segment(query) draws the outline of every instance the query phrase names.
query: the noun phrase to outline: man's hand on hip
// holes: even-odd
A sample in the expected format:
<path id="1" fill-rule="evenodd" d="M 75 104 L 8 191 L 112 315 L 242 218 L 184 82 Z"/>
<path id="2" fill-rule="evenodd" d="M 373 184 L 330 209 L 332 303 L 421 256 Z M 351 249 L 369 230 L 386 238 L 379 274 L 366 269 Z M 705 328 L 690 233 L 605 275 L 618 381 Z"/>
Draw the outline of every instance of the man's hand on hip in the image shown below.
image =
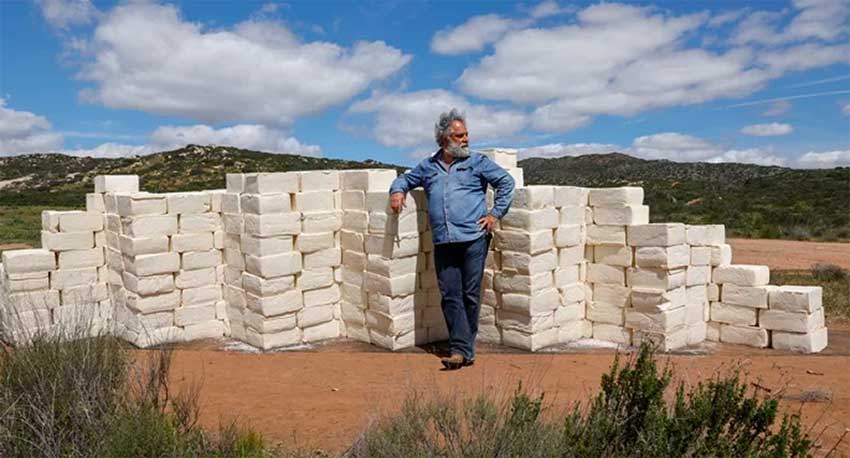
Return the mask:
<path id="1" fill-rule="evenodd" d="M 495 226 L 497 220 L 496 217 L 491 214 L 489 214 L 478 220 L 479 228 L 487 232 L 491 232 Z"/>
<path id="2" fill-rule="evenodd" d="M 405 207 L 405 193 L 401 192 L 397 192 L 390 195 L 390 206 L 394 213 L 400 213 Z"/>

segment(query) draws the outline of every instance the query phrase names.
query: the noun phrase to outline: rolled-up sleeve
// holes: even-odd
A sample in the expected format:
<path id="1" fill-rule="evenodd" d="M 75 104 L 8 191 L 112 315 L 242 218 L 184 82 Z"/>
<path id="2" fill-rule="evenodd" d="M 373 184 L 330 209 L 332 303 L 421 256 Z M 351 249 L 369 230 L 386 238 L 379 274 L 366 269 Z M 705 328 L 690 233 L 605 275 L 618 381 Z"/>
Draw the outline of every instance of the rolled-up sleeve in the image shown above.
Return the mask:
<path id="1" fill-rule="evenodd" d="M 423 164 L 419 163 L 417 166 L 403 174 L 399 175 L 392 183 L 388 192 L 391 194 L 399 192 L 406 193 L 412 189 L 422 185 L 422 179 L 424 175 Z"/>
<path id="2" fill-rule="evenodd" d="M 485 156 L 483 156 L 479 165 L 481 173 L 485 179 L 495 190 L 494 206 L 490 213 L 497 218 L 500 219 L 507 213 L 513 200 L 514 195 L 515 183 L 513 177 L 503 168 Z"/>

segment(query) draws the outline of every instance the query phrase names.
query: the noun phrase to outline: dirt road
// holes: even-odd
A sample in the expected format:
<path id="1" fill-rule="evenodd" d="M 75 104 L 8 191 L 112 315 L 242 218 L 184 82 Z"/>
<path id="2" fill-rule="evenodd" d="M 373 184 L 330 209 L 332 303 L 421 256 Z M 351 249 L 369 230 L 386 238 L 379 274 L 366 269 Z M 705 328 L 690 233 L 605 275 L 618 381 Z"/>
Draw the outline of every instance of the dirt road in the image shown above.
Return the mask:
<path id="1" fill-rule="evenodd" d="M 331 344 L 311 351 L 253 354 L 220 351 L 209 347 L 175 352 L 172 376 L 183 382 L 202 377 L 203 424 L 214 428 L 221 418 L 235 418 L 251 425 L 270 439 L 338 452 L 348 447 L 371 421 L 383 413 L 397 411 L 402 400 L 414 389 L 427 394 L 439 390 L 446 393 L 456 390 L 470 394 L 482 390 L 502 394 L 511 393 L 521 380 L 525 387 L 544 392 L 557 410 L 578 401 L 586 401 L 598 391 L 600 376 L 608 370 L 614 356 L 612 350 L 584 350 L 580 352 L 531 354 L 516 352 L 499 347 L 484 347 L 475 366 L 455 372 L 440 372 L 437 357 L 420 349 L 399 353 L 392 353 L 362 344 L 349 342 Z M 819 428 L 827 427 L 820 441 L 823 446 L 832 447 L 850 422 L 850 330 L 832 330 L 831 345 L 824 355 L 806 356 L 729 345 L 705 344 L 702 348 L 707 354 L 662 356 L 674 363 L 676 380 L 691 385 L 740 364 L 753 382 L 774 392 L 784 389 L 787 398 L 781 405 L 789 411 L 796 411 L 804 397 L 820 397 L 832 400 L 805 403 L 802 408 L 804 421 L 810 426 L 823 413 Z M 843 443 L 841 450 L 846 456 L 850 455 L 850 444 Z"/>
<path id="2" fill-rule="evenodd" d="M 826 263 L 838 265 L 846 269 L 850 269 L 850 243 L 817 242 L 757 239 L 728 239 L 728 243 L 732 246 L 733 258 L 733 263 L 740 264 L 759 264 L 766 265 L 773 269 L 809 269 L 813 263 Z"/>

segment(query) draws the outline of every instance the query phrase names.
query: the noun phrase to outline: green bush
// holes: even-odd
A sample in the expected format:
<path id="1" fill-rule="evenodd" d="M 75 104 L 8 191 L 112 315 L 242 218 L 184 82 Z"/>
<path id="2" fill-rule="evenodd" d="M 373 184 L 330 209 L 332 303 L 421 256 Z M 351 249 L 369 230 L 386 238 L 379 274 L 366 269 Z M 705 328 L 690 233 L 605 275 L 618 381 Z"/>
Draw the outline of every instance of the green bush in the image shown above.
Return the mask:
<path id="1" fill-rule="evenodd" d="M 799 416 L 785 416 L 776 425 L 778 401 L 748 393 L 747 386 L 736 373 L 700 384 L 688 392 L 683 385 L 677 386 L 673 402 L 665 402 L 672 375 L 669 367 L 659 371 L 649 346 L 643 345 L 637 355 L 622 365 L 618 355 L 609 373 L 602 376 L 600 393 L 586 406 L 577 405 L 570 409 L 560 422 L 544 415 L 543 395 L 533 396 L 519 388 L 508 402 L 501 402 L 486 394 L 467 401 L 438 397 L 427 402 L 419 395 L 409 397 L 398 415 L 385 418 L 368 429 L 348 453 L 352 458 L 411 457 L 481 458 L 488 457 L 731 457 L 809 457 L 813 443 L 801 432 Z"/>
<path id="2" fill-rule="evenodd" d="M 266 457 L 275 453 L 257 433 L 239 428 L 233 423 L 223 424 L 216 435 L 197 426 L 199 410 L 198 398 L 200 386 L 194 384 L 176 394 L 169 384 L 170 350 L 164 349 L 144 352 L 135 357 L 123 342 L 107 334 L 83 339 L 83 334 L 73 331 L 31 335 L 28 345 L 14 349 L 5 346 L 0 354 L 0 456 L 5 458 L 56 457 Z"/>

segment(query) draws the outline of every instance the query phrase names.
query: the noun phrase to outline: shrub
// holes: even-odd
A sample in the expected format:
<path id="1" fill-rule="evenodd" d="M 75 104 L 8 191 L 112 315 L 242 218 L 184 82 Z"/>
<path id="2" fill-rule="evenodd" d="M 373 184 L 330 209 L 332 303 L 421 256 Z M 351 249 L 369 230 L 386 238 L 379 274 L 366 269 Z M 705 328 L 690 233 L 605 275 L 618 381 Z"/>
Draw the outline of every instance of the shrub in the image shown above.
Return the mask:
<path id="1" fill-rule="evenodd" d="M 418 394 L 410 397 L 397 415 L 384 418 L 366 430 L 348 453 L 352 458 L 395 457 L 434 457 L 459 458 L 492 457 L 746 457 L 808 457 L 813 444 L 801 431 L 798 415 L 784 416 L 776 426 L 778 400 L 750 394 L 737 373 L 709 380 L 688 391 L 682 384 L 677 387 L 672 402 L 665 402 L 672 375 L 669 367 L 659 370 L 654 359 L 652 348 L 644 344 L 635 357 L 622 364 L 618 355 L 609 372 L 602 377 L 601 390 L 589 404 L 572 406 L 560 422 L 543 419 L 543 395 L 532 396 L 519 387 L 508 402 L 499 402 L 489 395 L 482 394 L 470 401 L 449 401 L 439 398 L 426 402 Z"/>
<path id="2" fill-rule="evenodd" d="M 822 281 L 829 281 L 844 280 L 848 278 L 847 272 L 839 266 L 837 265 L 825 263 L 816 263 L 811 266 L 812 276 L 816 279 Z"/>

